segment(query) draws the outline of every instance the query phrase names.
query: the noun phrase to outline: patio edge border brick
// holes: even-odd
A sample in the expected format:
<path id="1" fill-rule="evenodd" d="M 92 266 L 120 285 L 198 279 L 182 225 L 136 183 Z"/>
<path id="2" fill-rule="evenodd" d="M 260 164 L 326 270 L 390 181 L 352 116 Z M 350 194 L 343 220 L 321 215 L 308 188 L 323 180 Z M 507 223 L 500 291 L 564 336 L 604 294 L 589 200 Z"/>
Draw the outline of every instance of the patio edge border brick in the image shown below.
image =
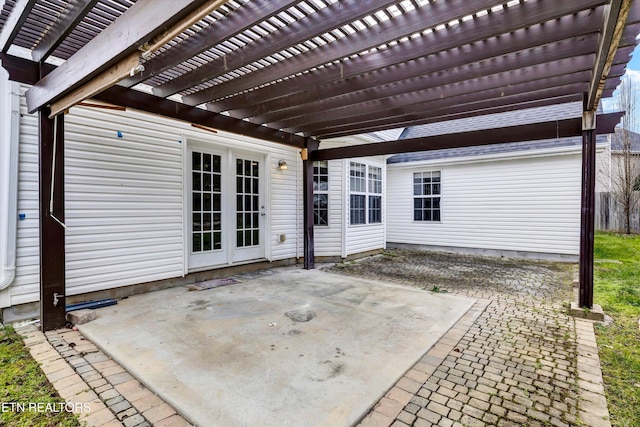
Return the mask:
<path id="1" fill-rule="evenodd" d="M 356 426 L 361 427 L 371 427 L 390 426 L 402 412 L 403 408 L 407 405 L 438 367 L 446 358 L 450 352 L 454 350 L 459 342 L 491 303 L 488 299 L 478 299 L 469 309 L 394 385 L 386 391 L 370 410 L 361 417 Z"/>
<path id="2" fill-rule="evenodd" d="M 605 392 L 600 362 L 594 329 L 592 321 L 576 318 L 575 323 L 577 347 L 577 369 L 579 393 L 579 418 L 586 425 L 593 427 L 611 427 L 610 419 Z"/>
<path id="3" fill-rule="evenodd" d="M 191 425 L 171 407 L 151 391 L 142 385 L 118 364 L 77 331 L 62 329 L 43 333 L 33 325 L 15 327 L 32 355 L 56 390 L 66 402 L 81 403 L 89 403 L 91 410 L 86 413 L 77 413 L 80 421 L 83 425 L 99 427 L 149 427 L 155 425 L 182 427 Z"/>

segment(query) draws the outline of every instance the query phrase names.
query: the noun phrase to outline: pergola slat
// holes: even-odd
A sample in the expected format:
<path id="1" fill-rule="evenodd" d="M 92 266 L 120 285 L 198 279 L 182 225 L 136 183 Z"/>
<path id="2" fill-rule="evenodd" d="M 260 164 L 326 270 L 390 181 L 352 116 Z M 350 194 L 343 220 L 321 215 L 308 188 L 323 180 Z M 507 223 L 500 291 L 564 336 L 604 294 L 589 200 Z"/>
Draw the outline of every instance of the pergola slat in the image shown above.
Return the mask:
<path id="1" fill-rule="evenodd" d="M 394 92 L 401 93 L 400 86 L 407 87 L 407 92 L 445 85 L 490 75 L 531 67 L 545 62 L 562 61 L 573 56 L 579 62 L 590 61 L 585 69 L 590 68 L 593 62 L 592 48 L 597 35 L 593 34 L 576 39 L 574 39 L 558 44 L 548 45 L 495 58 L 447 68 L 445 72 L 425 73 L 424 69 L 415 62 L 400 65 L 375 73 L 374 84 L 363 89 L 359 78 L 350 83 L 348 79 L 335 84 L 325 85 L 255 106 L 251 109 L 257 117 L 256 122 L 269 123 L 288 118 L 343 106 L 347 104 L 363 102 L 393 95 Z M 408 86 L 409 82 L 424 81 L 422 85 Z M 242 118 L 235 114 L 230 112 L 232 116 Z"/>
<path id="2" fill-rule="evenodd" d="M 373 31 L 366 33 L 359 32 L 351 34 L 333 42 L 300 54 L 285 61 L 268 66 L 261 72 L 254 72 L 214 86 L 185 97 L 183 101 L 191 105 L 196 105 L 237 93 L 311 69 L 364 51 L 411 35 L 422 29 L 437 26 L 465 16 L 473 11 L 483 10 L 496 4 L 494 0 L 477 0 L 472 3 L 462 0 L 450 0 L 445 6 L 440 2 L 435 2 L 382 23 Z M 595 0 L 578 0 L 593 2 Z"/>
<path id="3" fill-rule="evenodd" d="M 197 33 L 144 63 L 145 70 L 133 77 L 122 80 L 121 85 L 131 87 L 171 68 L 177 64 L 184 62 L 204 52 L 219 43 L 236 35 L 250 27 L 275 15 L 295 4 L 298 0 L 257 0 L 244 5 L 228 17 L 224 19 L 224 23 L 219 25 L 210 25 L 204 28 Z"/>
<path id="4" fill-rule="evenodd" d="M 109 26 L 109 31 L 101 32 L 73 56 L 27 91 L 27 102 L 29 112 L 34 112 L 69 91 L 79 86 L 133 52 L 146 42 L 163 31 L 171 25 L 202 4 L 205 0 L 173 0 L 164 4 L 162 8 L 157 7 L 157 3 L 153 0 L 140 0 Z"/>
<path id="5" fill-rule="evenodd" d="M 339 64 L 331 64 L 317 70 L 222 100 L 206 104 L 207 109 L 217 112 L 232 110 L 282 97 L 324 84 L 333 83 L 344 86 L 346 79 L 357 78 L 356 83 L 368 87 L 367 81 L 374 81 L 378 74 L 364 75 L 374 71 L 390 67 L 397 64 L 413 60 L 428 73 L 434 72 L 522 50 L 596 32 L 601 25 L 602 15 L 602 8 L 597 8 L 525 28 L 521 24 L 506 20 L 508 25 L 502 29 L 509 32 L 496 37 L 495 27 L 504 21 L 492 16 L 485 16 L 477 18 L 484 32 L 472 34 L 462 31 L 455 41 L 439 37 L 431 32 L 381 51 L 372 52 L 344 60 Z M 543 18 L 555 16 L 550 13 Z"/>
<path id="6" fill-rule="evenodd" d="M 72 31 L 78 24 L 91 10 L 99 0 L 71 0 L 65 10 L 65 13 L 56 20 L 55 24 L 48 31 L 32 51 L 32 57 L 37 63 L 47 58 Z"/>
<path id="7" fill-rule="evenodd" d="M 344 25 L 396 2 L 395 1 L 385 0 L 370 0 L 366 2 L 359 0 L 348 0 L 334 4 L 292 24 L 287 27 L 268 36 L 262 38 L 251 45 L 213 61 L 175 79 L 164 85 L 154 88 L 154 93 L 164 97 L 174 94 L 222 75 L 231 70 L 236 69 L 269 55 L 276 53 L 301 42 L 318 36 L 334 28 Z M 186 102 L 191 105 L 196 105 L 203 102 L 192 103 Z M 496 0 L 481 0 L 486 2 Z"/>
<path id="8" fill-rule="evenodd" d="M 0 33 L 0 53 L 6 53 L 18 34 L 22 26 L 27 19 L 37 0 L 17 0 L 11 12 Z"/>
<path id="9" fill-rule="evenodd" d="M 483 87 L 478 81 L 465 87 L 464 83 L 455 88 L 445 88 L 440 93 L 438 88 L 429 90 L 431 100 L 421 101 L 421 94 L 405 94 L 395 102 L 388 100 L 367 103 L 367 108 L 355 109 L 350 113 L 342 109 L 336 110 L 335 114 L 326 114 L 327 120 L 322 120 L 322 114 L 316 115 L 315 119 L 302 126 L 296 127 L 296 131 L 307 134 L 324 133 L 327 129 L 358 126 L 362 123 L 398 121 L 403 122 L 405 117 L 411 117 L 419 115 L 423 112 L 430 113 L 457 106 L 464 106 L 469 109 L 476 109 L 470 105 L 477 103 L 483 104 L 489 102 L 491 106 L 504 105 L 514 96 L 539 96 L 540 92 L 562 88 L 566 91 L 569 85 L 574 90 L 579 88 L 575 85 L 587 87 L 590 71 L 583 71 L 578 73 L 544 78 L 536 80 L 527 80 L 523 82 L 510 84 L 507 77 L 502 76 L 488 81 L 487 86 L 494 86 L 490 88 Z M 447 89 L 452 95 L 448 96 Z M 573 83 L 577 81 L 582 83 Z"/>
<path id="10" fill-rule="evenodd" d="M 481 115 L 500 109 L 506 109 L 509 105 L 567 96 L 585 91 L 587 86 L 587 82 L 551 88 L 542 89 L 535 92 L 519 93 L 515 95 L 502 97 L 498 99 L 489 99 L 468 104 L 457 105 L 426 111 L 419 111 L 399 117 L 370 121 L 366 121 L 327 128 L 313 130 L 313 134 L 323 139 L 342 137 L 352 135 L 354 127 L 360 132 L 371 132 L 403 127 L 408 127 L 423 124 L 428 120 L 438 116 L 442 117 L 467 112 L 473 112 L 473 115 Z"/>
<path id="11" fill-rule="evenodd" d="M 589 49 L 580 50 L 565 46 L 569 49 L 553 51 L 542 49 L 530 55 L 523 53 L 519 55 L 512 55 L 500 61 L 486 61 L 482 63 L 450 70 L 446 73 L 431 74 L 409 80 L 394 82 L 383 87 L 376 87 L 306 104 L 298 102 L 293 108 L 281 110 L 270 110 L 276 112 L 259 117 L 259 122 L 265 122 L 270 126 L 282 129 L 294 128 L 320 119 L 325 120 L 343 117 L 377 102 L 383 104 L 385 109 L 394 104 L 394 97 L 403 97 L 404 102 L 417 98 L 425 101 L 467 93 L 472 87 L 474 91 L 485 90 L 493 87 L 510 85 L 557 75 L 570 74 L 591 69 L 595 55 L 588 53 Z M 566 53 L 574 53 L 581 56 L 567 58 Z"/>

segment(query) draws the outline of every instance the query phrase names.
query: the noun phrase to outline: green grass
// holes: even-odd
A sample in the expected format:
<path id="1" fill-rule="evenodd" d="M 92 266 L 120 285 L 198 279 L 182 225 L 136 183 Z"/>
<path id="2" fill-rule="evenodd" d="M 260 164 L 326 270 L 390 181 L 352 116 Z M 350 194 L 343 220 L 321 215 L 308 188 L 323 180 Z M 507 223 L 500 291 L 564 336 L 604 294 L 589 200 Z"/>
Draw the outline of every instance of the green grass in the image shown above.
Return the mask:
<path id="1" fill-rule="evenodd" d="M 35 411 L 19 411 L 11 410 L 13 402 L 26 405 L 32 402 L 46 408 L 46 404 L 52 404 L 50 408 L 60 408 L 64 401 L 48 381 L 37 363 L 31 356 L 17 333 L 10 327 L 0 328 L 0 426 L 7 427 L 52 427 L 56 426 L 69 427 L 80 426 L 77 418 L 72 414 L 58 409 L 56 412 L 48 411 L 39 412 Z"/>
<path id="2" fill-rule="evenodd" d="M 597 325 L 596 333 L 610 413 L 612 426 L 640 426 L 640 331 L 638 323 L 640 316 L 640 234 L 631 236 L 609 233 L 597 233 L 595 239 L 595 253 L 594 302 L 601 305 L 606 313 L 615 320 L 609 326 Z"/>

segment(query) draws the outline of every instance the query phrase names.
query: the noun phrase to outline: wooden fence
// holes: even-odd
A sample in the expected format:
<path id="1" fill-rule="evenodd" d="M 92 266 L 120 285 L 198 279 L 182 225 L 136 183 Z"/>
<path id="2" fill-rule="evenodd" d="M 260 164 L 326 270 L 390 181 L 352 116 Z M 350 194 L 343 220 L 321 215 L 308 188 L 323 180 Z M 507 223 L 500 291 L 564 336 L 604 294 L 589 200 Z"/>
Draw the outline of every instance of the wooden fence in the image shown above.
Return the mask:
<path id="1" fill-rule="evenodd" d="M 622 205 L 617 202 L 613 194 L 608 192 L 599 192 L 595 194 L 595 230 L 618 231 L 624 231 L 624 217 Z M 636 206 L 631 215 L 631 231 L 636 233 L 640 232 L 640 207 Z M 640 197 L 640 192 L 635 192 L 637 197 Z"/>

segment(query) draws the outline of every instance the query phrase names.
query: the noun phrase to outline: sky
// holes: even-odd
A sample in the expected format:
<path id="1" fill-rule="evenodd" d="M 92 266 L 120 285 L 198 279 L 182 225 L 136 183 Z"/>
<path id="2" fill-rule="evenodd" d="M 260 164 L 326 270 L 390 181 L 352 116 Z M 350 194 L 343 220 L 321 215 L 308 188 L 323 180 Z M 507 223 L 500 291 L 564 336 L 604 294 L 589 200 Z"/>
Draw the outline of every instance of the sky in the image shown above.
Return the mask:
<path id="1" fill-rule="evenodd" d="M 631 58 L 627 65 L 627 67 L 625 75 L 627 75 L 634 80 L 633 86 L 639 90 L 640 90 L 640 44 L 634 50 Z M 602 99 L 602 106 L 604 111 L 608 112 L 616 110 L 613 101 L 618 92 L 614 92 L 613 97 L 614 98 Z M 640 35 L 637 37 L 640 38 Z"/>

